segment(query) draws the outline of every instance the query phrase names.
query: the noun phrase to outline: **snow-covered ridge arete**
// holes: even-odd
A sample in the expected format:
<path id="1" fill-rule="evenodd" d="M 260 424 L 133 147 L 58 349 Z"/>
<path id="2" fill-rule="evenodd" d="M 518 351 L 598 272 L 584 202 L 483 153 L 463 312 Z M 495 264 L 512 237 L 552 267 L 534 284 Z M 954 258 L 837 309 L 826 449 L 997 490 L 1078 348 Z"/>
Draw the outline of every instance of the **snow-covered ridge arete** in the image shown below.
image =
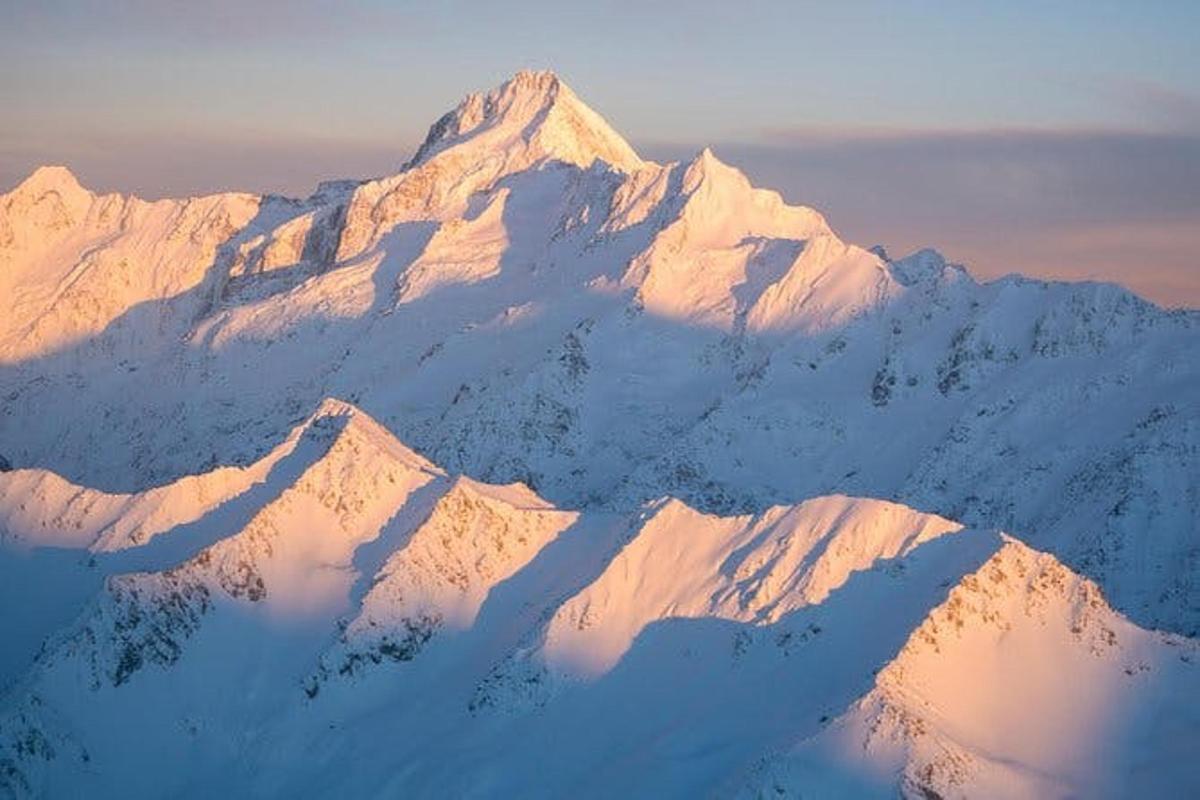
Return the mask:
<path id="1" fill-rule="evenodd" d="M 270 454 L 269 486 L 241 526 L 220 531 L 223 506 L 245 502 L 253 487 L 206 511 L 209 545 L 166 568 L 112 575 L 74 618 L 49 634 L 39 655 L 7 689 L 0 712 L 0 774 L 16 796 L 58 795 L 86 787 L 99 795 L 250 790 L 273 794 L 321 790 L 374 794 L 403 787 L 417 794 L 499 791 L 524 795 L 789 792 L 827 786 L 880 796 L 936 791 L 943 797 L 1126 792 L 1194 785 L 1176 739 L 1194 737 L 1200 650 L 1194 640 L 1142 630 L 1110 610 L 1096 585 L 1016 540 L 884 501 L 832 495 L 737 518 L 709 515 L 667 498 L 631 514 L 561 511 L 522 485 L 496 486 L 446 475 L 352 405 L 328 400 L 287 438 L 287 455 Z M 195 523 L 185 523 L 101 559 L 161 546 Z M 30 557 L 27 539 L 5 539 L 5 559 Z M 1028 730 L 1047 725 L 1047 745 L 1031 745 Z M 171 766 L 170 775 L 145 767 L 146 760 Z M 577 737 L 580 718 L 589 720 L 589 737 Z M 671 756 L 700 749 L 704 758 Z"/>
<path id="2" fill-rule="evenodd" d="M 495 90 L 470 97 L 433 126 L 424 146 L 392 176 L 323 184 L 306 200 L 235 193 L 155 202 L 88 191 L 64 168 L 44 168 L 0 200 L 0 471 L 0 530 L 5 647 L 0 652 L 0 781 L 18 793 L 124 795 L 722 795 L 852 786 L 887 795 L 1196 793 L 1187 758 L 1196 743 L 1194 636 L 1199 632 L 1200 332 L 1196 311 L 1166 312 L 1116 286 L 1008 278 L 984 284 L 929 249 L 898 260 L 842 241 L 820 213 L 757 187 L 707 149 L 683 164 L 646 162 L 552 73 L 522 73 Z M 1065 746 L 1031 754 L 1011 733 L 1037 724 L 1040 707 L 1052 709 Z M 1014 552 L 994 530 L 1023 542 L 999 597 L 975 598 L 990 558 Z M 1085 605 L 1122 646 L 1104 649 L 1073 629 Z M 1039 574 L 1071 590 L 1040 617 L 1017 613 L 1045 605 Z M 926 634 L 950 625 L 963 640 L 934 634 L 941 651 L 918 657 Z M 1010 692 L 1011 674 L 1029 665 L 1028 697 Z M 1003 705 L 993 738 L 976 724 Z M 955 600 L 984 610 L 946 618 Z M 1107 732 L 1137 731 L 1149 748 Z"/>
<path id="3" fill-rule="evenodd" d="M 592 585 L 564 605 L 551 620 L 546 631 L 545 657 L 552 669 L 584 675 L 602 674 L 616 664 L 647 624 L 666 617 L 710 617 L 767 625 L 806 605 L 821 602 L 857 571 L 870 568 L 878 561 L 900 557 L 927 540 L 960 529 L 961 525 L 886 502 L 831 496 L 788 507 L 774 507 L 754 517 L 723 518 L 700 514 L 676 499 L 663 504 Z"/>

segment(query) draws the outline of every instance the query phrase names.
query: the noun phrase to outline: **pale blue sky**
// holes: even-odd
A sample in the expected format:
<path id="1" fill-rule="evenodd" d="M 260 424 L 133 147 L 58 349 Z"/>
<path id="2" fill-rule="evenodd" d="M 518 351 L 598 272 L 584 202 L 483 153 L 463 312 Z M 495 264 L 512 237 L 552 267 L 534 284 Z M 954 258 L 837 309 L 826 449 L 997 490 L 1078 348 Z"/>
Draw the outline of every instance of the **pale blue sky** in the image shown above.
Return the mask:
<path id="1" fill-rule="evenodd" d="M 661 156 L 683 155 L 704 143 L 794 200 L 820 206 L 852 237 L 899 245 L 938 244 L 989 274 L 1033 265 L 1044 272 L 1109 277 L 1113 252 L 1129 250 L 1141 235 L 1171 268 L 1172 291 L 1200 291 L 1194 254 L 1200 247 L 1200 56 L 1200 2 L 688 2 L 399 2 L 99 0 L 0 0 L 0 191 L 43 162 L 68 163 L 89 185 L 156 196 L 234 188 L 304 192 L 319 179 L 385 173 L 403 162 L 430 123 L 468 91 L 491 87 L 521 67 L 553 68 L 639 148 Z M 1059 238 L 1017 242 L 987 225 L 994 212 Z M 1088 250 L 1098 225 L 1110 237 L 1113 224 L 1139 227 L 1099 253 Z M 1095 195 L 1113 191 L 1128 195 L 1119 203 Z M 1006 255 L 997 257 L 987 237 L 1001 240 Z M 918 190 L 937 201 L 923 204 L 910 198 Z"/>
<path id="2" fill-rule="evenodd" d="M 1020 127 L 1175 127 L 1198 122 L 1200 4 L 1192 2 L 753 2 L 392 2 L 100 0 L 8 2 L 0 43 L 6 106 L 30 118 L 118 131 L 238 129 L 372 140 L 410 135 L 466 90 L 495 83 L 522 66 L 555 68 L 636 139 L 751 138 L 776 128 L 809 125 L 937 128 Z"/>

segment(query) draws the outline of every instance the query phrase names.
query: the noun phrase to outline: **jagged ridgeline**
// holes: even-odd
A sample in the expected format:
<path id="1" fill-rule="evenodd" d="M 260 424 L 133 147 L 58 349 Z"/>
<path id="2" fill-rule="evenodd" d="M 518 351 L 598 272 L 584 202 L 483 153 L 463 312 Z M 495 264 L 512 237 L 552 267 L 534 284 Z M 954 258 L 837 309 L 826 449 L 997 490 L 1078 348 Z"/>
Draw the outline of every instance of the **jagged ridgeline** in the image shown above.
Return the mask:
<path id="1" fill-rule="evenodd" d="M 307 200 L 239 194 L 157 201 L 88 192 L 64 167 L 42 168 L 0 200 L 0 678 L 0 791 L 19 796 L 895 796 L 1180 796 L 1200 791 L 1193 753 L 1200 742 L 1200 473 L 1200 314 L 1164 311 L 1117 286 L 1006 279 L 982 284 L 929 249 L 900 259 L 842 242 L 817 210 L 787 204 L 705 150 L 687 163 L 649 163 L 553 73 L 525 73 L 445 114 L 410 161 L 378 180 L 326 182 Z"/>

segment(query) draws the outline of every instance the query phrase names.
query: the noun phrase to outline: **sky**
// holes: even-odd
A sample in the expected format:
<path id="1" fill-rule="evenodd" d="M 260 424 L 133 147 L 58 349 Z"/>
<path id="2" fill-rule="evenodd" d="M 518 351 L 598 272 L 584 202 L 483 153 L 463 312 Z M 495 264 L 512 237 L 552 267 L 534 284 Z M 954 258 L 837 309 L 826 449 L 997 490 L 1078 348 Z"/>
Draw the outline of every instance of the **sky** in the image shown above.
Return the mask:
<path id="1" fill-rule="evenodd" d="M 1136 2 L 755 2 L 387 2 L 251 0 L 0 0 L 0 192 L 14 186 L 40 163 L 66 163 L 89 188 L 159 197 L 237 189 L 305 194 L 321 179 L 376 176 L 398 170 L 435 120 L 468 92 L 492 87 L 523 67 L 554 69 L 644 155 L 659 160 L 686 158 L 704 145 L 792 201 L 818 207 L 844 238 L 899 254 L 932 245 L 985 279 L 1015 271 L 1049 277 L 1120 281 L 1165 306 L 1200 305 L 1200 2 Z"/>

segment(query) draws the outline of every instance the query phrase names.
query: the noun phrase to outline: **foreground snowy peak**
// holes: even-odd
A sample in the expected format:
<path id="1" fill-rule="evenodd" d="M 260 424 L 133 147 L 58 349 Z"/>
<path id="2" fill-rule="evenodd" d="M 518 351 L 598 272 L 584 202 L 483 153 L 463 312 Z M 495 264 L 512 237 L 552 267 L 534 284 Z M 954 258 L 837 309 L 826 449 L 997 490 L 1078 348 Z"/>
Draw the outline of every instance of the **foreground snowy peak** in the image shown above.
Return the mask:
<path id="1" fill-rule="evenodd" d="M 169 484 L 133 494 L 112 494 L 72 484 L 52 472 L 38 469 L 19 469 L 0 473 L 0 541 L 6 546 L 24 549 L 39 547 L 83 548 L 97 553 L 121 551 L 142 545 L 159 535 L 190 523 L 257 486 L 265 484 L 282 461 L 305 457 L 297 448 L 310 447 L 318 431 L 340 428 L 339 442 L 350 436 L 381 449 L 396 461 L 420 472 L 437 473 L 436 468 L 422 457 L 403 447 L 375 422 L 349 404 L 333 399 L 324 401 L 315 413 L 263 458 L 246 467 L 220 467 L 208 472 L 185 476 Z"/>
<path id="2" fill-rule="evenodd" d="M 52 628 L 77 613 L 87 591 L 97 591 L 101 582 L 121 573 L 138 573 L 110 579 L 109 588 L 119 600 L 122 586 L 132 586 L 133 597 L 200 597 L 206 607 L 211 594 L 248 599 L 279 614 L 294 615 L 341 607 L 349 590 L 346 582 L 354 577 L 349 558 L 362 542 L 372 540 L 413 491 L 442 479 L 445 474 L 403 445 L 360 411 L 341 401 L 327 400 L 278 446 L 248 468 L 222 467 L 133 495 L 115 495 L 73 485 L 43 470 L 18 470 L 0 474 L 0 570 L 6 573 L 13 600 L 42 603 L 50 613 L 33 615 L 6 632 L 6 658 L 0 664 L 0 684 L 33 653 Z M 143 652 L 135 648 L 125 660 L 142 662 Z"/>
<path id="3" fill-rule="evenodd" d="M 20 796 L 68 790 L 78 777 L 102 792 L 119 785 L 138 796 L 162 791 L 164 784 L 146 773 L 131 781 L 132 755 L 110 726 L 117 719 L 137 730 L 140 754 L 182 765 L 185 751 L 194 769 L 177 773 L 180 787 L 196 781 L 209 757 L 223 758 L 229 735 L 250 717 L 269 727 L 279 724 L 320 749 L 324 717 L 343 708 L 407 708 L 409 691 L 419 693 L 435 718 L 450 712 L 441 735 L 489 742 L 488 726 L 453 720 L 453 708 L 495 709 L 496 672 L 560 609 L 571 592 L 605 592 L 613 570 L 623 570 L 622 540 L 683 542 L 704 516 L 674 502 L 624 523 L 559 510 L 521 485 L 492 486 L 461 477 L 451 482 L 353 406 L 328 400 L 284 444 L 292 449 L 271 456 L 266 490 L 227 499 L 203 516 L 212 543 L 176 564 L 108 577 L 89 604 L 48 636 L 36 660 L 0 706 L 0 748 L 6 788 Z M 695 597 L 697 581 L 711 583 L 733 552 L 744 560 L 738 574 L 780 599 L 799 591 L 815 603 L 840 571 L 906 550 L 954 525 L 886 503 L 829 497 L 794 509 L 776 508 L 756 521 L 708 519 L 711 530 L 745 530 L 740 540 L 718 553 L 715 538 L 689 562 L 656 577 L 701 616 L 727 614 Z M 802 550 L 828 537 L 823 549 L 843 566 L 816 563 L 803 568 L 804 552 L 789 552 L 792 538 Z M 134 556 L 182 536 L 186 525 L 127 548 Z M 353 699 L 359 687 L 401 695 L 382 706 Z M 99 552 L 90 569 L 104 571 L 139 562 Z M 57 516 L 56 504 L 31 495 L 28 505 Z M 671 608 L 654 606 L 642 624 L 671 616 Z M 476 783 L 478 773 L 459 771 L 455 779 L 464 789 Z M 116 709 L 145 706 L 135 722 Z M 332 679 L 362 675 L 367 667 L 368 683 Z M 746 545 L 768 536 L 748 555 Z M 753 566 L 765 557 L 778 567 Z"/>
<path id="4" fill-rule="evenodd" d="M 964 577 L 913 633 L 896 657 L 879 674 L 874 689 L 822 732 L 766 765 L 755 791 L 772 791 L 779 797 L 806 797 L 810 792 L 890 797 L 898 788 L 905 797 L 1119 797 L 1168 795 L 1200 782 L 1200 769 L 1179 754 L 1195 746 L 1200 716 L 1200 642 L 1138 628 L 1109 608 L 1096 584 L 1077 575 L 1051 556 L 1008 538 L 976 572 Z"/>
<path id="5" fill-rule="evenodd" d="M 329 401 L 304 425 L 301 435 L 310 449 L 309 462 L 300 461 L 298 474 L 251 517 L 242 529 L 206 548 L 184 564 L 165 573 L 172 587 L 178 582 L 220 590 L 229 597 L 259 603 L 273 614 L 299 616 L 342 610 L 357 576 L 353 559 L 360 546 L 377 538 L 385 526 L 413 493 L 445 476 L 443 472 L 407 448 L 361 412 L 338 401 Z"/>
<path id="6" fill-rule="evenodd" d="M 372 663 L 412 661 L 440 630 L 461 631 L 472 627 L 489 592 L 527 565 L 539 552 L 578 520 L 580 514 L 556 509 L 522 485 L 490 486 L 460 477 L 436 502 L 427 519 L 414 531 L 408 541 L 385 562 L 362 601 L 361 609 L 345 627 L 336 646 L 322 656 L 318 673 L 306 690 L 315 695 L 321 682 L 336 674 L 351 675 Z"/>

